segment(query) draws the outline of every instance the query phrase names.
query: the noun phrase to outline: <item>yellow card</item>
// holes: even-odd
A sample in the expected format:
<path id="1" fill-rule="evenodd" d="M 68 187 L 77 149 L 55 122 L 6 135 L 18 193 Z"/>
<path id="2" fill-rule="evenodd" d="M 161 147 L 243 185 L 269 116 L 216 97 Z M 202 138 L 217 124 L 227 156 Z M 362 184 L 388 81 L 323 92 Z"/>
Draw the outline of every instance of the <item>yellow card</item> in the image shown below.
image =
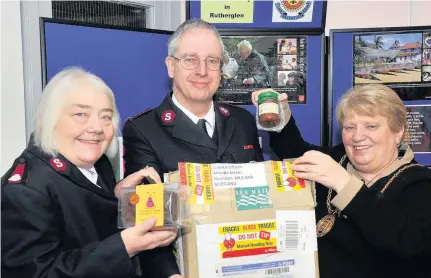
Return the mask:
<path id="1" fill-rule="evenodd" d="M 253 23 L 254 1 L 252 0 L 239 0 L 231 1 L 209 0 L 201 0 L 201 18 L 206 21 L 210 23 Z"/>
<path id="2" fill-rule="evenodd" d="M 141 223 L 147 219 L 151 217 L 156 217 L 157 221 L 156 226 L 164 226 L 164 184 L 150 184 L 148 185 L 144 185 L 136 186 L 136 195 L 133 202 L 136 204 L 136 219 L 135 224 L 137 225 Z M 132 203 L 132 195 L 130 200 Z"/>

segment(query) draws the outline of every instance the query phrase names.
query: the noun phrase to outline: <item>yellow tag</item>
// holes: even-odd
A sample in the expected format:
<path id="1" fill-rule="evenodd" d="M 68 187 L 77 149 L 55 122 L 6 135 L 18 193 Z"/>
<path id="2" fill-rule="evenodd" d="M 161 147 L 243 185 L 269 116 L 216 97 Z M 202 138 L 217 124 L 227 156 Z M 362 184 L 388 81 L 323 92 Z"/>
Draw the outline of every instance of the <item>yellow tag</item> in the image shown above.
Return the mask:
<path id="1" fill-rule="evenodd" d="M 283 180 L 283 176 L 281 171 L 280 162 L 276 161 L 271 161 L 272 171 L 273 171 L 274 181 L 276 185 L 277 191 L 281 191 L 279 192 L 285 191 Z"/>
<path id="2" fill-rule="evenodd" d="M 197 203 L 195 191 L 196 191 L 195 171 L 195 168 L 194 163 L 186 163 L 187 179 L 187 184 L 191 189 L 191 190 L 193 193 L 189 200 L 190 205 L 191 204 L 195 204 Z"/>
<path id="3" fill-rule="evenodd" d="M 204 194 L 204 204 L 210 204 L 214 203 L 213 188 L 212 186 L 211 169 L 209 164 L 202 164 L 203 172 L 203 176 Z"/>
<path id="4" fill-rule="evenodd" d="M 304 190 L 306 186 L 304 180 L 296 177 L 293 172 L 291 168 L 293 162 L 276 161 L 272 161 L 272 169 L 275 183 L 277 187 L 277 191 L 291 191 Z"/>
<path id="5" fill-rule="evenodd" d="M 164 184 L 150 184 L 148 185 L 144 185 L 136 186 L 136 195 L 138 196 L 138 200 L 136 204 L 136 218 L 135 225 L 137 225 L 149 218 L 154 217 L 157 219 L 156 226 L 164 226 Z"/>
<path id="6" fill-rule="evenodd" d="M 190 187 L 192 194 L 188 201 L 189 204 L 210 204 L 214 203 L 214 199 L 212 181 L 211 166 L 210 164 L 182 163 L 179 168 L 180 169 L 181 183 Z"/>

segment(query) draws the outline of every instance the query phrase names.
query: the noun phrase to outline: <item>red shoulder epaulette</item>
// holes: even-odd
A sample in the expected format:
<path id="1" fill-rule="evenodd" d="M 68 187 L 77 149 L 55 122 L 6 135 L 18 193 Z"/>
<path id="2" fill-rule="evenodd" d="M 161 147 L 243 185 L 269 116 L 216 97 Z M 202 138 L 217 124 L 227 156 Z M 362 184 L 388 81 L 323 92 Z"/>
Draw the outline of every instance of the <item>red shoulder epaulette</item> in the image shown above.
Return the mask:
<path id="1" fill-rule="evenodd" d="M 28 168 L 27 161 L 25 157 L 21 156 L 16 160 L 11 168 L 4 176 L 2 180 L 2 185 L 7 183 L 12 184 L 25 184 L 28 182 L 29 172 L 30 172 Z"/>

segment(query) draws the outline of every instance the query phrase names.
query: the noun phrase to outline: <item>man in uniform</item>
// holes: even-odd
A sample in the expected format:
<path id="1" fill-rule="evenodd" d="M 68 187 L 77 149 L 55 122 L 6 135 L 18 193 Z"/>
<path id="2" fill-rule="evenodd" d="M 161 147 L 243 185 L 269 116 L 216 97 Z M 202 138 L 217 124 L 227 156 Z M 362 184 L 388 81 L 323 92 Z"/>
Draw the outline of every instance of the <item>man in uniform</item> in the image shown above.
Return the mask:
<path id="1" fill-rule="evenodd" d="M 154 167 L 160 175 L 177 170 L 179 162 L 185 161 L 199 163 L 247 163 L 251 161 L 263 161 L 262 149 L 259 144 L 255 119 L 248 111 L 237 107 L 218 103 L 213 101 L 213 97 L 220 84 L 221 76 L 221 64 L 224 48 L 223 43 L 217 30 L 209 24 L 199 19 L 192 19 L 182 24 L 170 38 L 168 48 L 168 56 L 165 60 L 169 76 L 173 79 L 173 92 L 169 93 L 158 107 L 144 112 L 128 119 L 123 127 L 123 139 L 125 150 L 125 176 L 145 167 Z"/>

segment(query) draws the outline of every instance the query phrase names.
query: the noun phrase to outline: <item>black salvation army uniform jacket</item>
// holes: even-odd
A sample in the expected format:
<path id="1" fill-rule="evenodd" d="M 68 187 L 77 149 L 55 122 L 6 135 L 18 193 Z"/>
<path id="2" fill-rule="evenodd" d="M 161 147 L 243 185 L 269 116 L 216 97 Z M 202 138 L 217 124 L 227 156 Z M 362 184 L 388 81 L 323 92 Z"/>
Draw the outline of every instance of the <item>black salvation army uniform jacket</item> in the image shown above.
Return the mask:
<path id="1" fill-rule="evenodd" d="M 10 170 L 2 177 L 1 198 L 1 267 L 2 277 L 7 278 L 47 277 L 52 278 L 78 277 L 83 278 L 109 278 L 148 277 L 168 277 L 179 272 L 172 249 L 160 248 L 142 253 L 130 260 L 117 227 L 117 199 L 113 192 L 116 181 L 110 162 L 105 155 L 96 163 L 95 168 L 99 176 L 98 187 L 85 177 L 79 169 L 62 156 L 52 157 L 46 155 L 31 143 L 29 146 L 14 163 Z M 158 272 L 154 275 L 146 273 L 153 270 Z"/>
<path id="2" fill-rule="evenodd" d="M 123 142 L 125 150 L 125 177 L 147 166 L 154 167 L 161 177 L 166 173 L 178 170 L 178 162 L 211 163 L 247 163 L 253 161 L 263 161 L 263 155 L 259 142 L 255 120 L 250 112 L 238 107 L 214 102 L 215 114 L 215 129 L 212 139 L 202 130 L 184 113 L 173 103 L 170 92 L 159 107 L 144 112 L 128 119 L 123 127 Z"/>

